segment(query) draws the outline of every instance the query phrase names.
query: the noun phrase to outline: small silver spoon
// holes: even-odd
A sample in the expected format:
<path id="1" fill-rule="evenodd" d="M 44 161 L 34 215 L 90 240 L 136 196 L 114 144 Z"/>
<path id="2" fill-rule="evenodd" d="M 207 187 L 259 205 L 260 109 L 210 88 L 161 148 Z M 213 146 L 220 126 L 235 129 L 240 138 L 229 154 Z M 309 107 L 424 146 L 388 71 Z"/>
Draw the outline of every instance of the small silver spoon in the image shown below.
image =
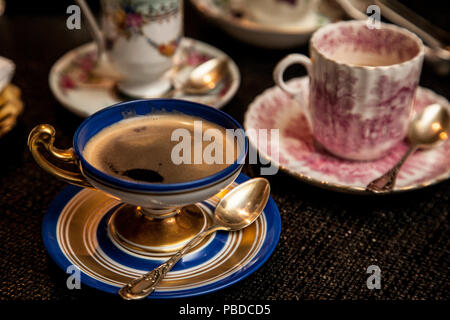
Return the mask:
<path id="1" fill-rule="evenodd" d="M 166 93 L 164 96 L 168 98 L 172 97 L 178 92 L 183 92 L 187 94 L 204 94 L 216 88 L 219 83 L 224 79 L 228 71 L 228 58 L 215 58 L 207 61 L 201 64 L 196 67 L 191 71 L 187 80 L 184 84 L 177 88 L 175 88 Z"/>
<path id="2" fill-rule="evenodd" d="M 213 222 L 210 227 L 196 236 L 191 240 L 180 250 L 167 261 L 158 267 L 144 275 L 133 280 L 118 291 L 119 295 L 126 300 L 134 300 L 144 298 L 153 292 L 166 275 L 181 258 L 185 254 L 196 245 L 202 241 L 206 236 L 219 230 L 232 231 L 236 231 L 245 228 L 254 222 L 259 216 L 265 207 L 270 194 L 270 186 L 268 181 L 263 178 L 254 178 L 243 183 L 228 192 L 219 202 L 215 210 L 212 218 Z"/>
<path id="3" fill-rule="evenodd" d="M 422 111 L 414 117 L 409 126 L 408 133 L 408 139 L 410 143 L 410 147 L 403 157 L 398 161 L 396 165 L 383 175 L 369 183 L 366 188 L 367 191 L 378 193 L 390 191 L 394 188 L 396 179 L 401 167 L 408 157 L 412 154 L 419 148 L 428 148 L 433 146 L 437 143 L 448 139 L 450 123 L 450 118 L 448 109 L 438 104 L 433 104 L 428 106 Z"/>

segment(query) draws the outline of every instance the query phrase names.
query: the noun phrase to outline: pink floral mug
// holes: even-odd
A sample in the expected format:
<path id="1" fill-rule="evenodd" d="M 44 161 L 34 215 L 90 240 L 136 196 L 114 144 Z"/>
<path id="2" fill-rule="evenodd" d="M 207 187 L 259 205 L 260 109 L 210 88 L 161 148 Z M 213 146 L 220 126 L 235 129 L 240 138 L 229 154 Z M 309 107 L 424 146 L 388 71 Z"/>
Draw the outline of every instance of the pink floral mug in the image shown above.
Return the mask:
<path id="1" fill-rule="evenodd" d="M 287 56 L 278 63 L 274 71 L 274 80 L 279 87 L 295 97 L 299 95 L 298 90 L 288 85 L 283 79 L 284 72 L 291 64 L 302 64 L 307 70 L 310 82 L 308 112 L 315 140 L 329 152 L 340 157 L 355 160 L 372 160 L 386 155 L 391 148 L 405 138 L 412 111 L 412 103 L 419 80 L 424 54 L 423 42 L 415 35 L 405 29 L 389 24 L 382 23 L 378 29 L 369 29 L 364 21 L 345 21 L 324 26 L 314 33 L 310 41 L 310 58 L 300 54 L 292 54 Z"/>

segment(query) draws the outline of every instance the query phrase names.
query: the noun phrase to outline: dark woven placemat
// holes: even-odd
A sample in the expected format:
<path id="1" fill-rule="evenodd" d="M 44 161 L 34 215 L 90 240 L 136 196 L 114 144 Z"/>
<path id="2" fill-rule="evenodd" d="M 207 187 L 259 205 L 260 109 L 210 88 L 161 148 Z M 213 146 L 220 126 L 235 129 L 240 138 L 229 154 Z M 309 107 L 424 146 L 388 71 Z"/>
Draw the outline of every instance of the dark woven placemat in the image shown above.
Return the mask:
<path id="1" fill-rule="evenodd" d="M 273 188 L 272 196 L 279 207 L 282 219 L 282 232 L 279 244 L 272 256 L 260 269 L 246 279 L 224 290 L 194 299 L 192 301 L 214 301 L 278 299 L 449 299 L 449 223 L 448 219 L 450 182 L 446 182 L 419 191 L 383 197 L 364 197 L 333 193 L 307 185 L 283 173 L 269 178 Z M 22 90 L 26 110 L 17 127 L 0 141 L 0 299 L 69 300 L 119 299 L 85 286 L 80 290 L 68 290 L 66 286 L 67 275 L 54 264 L 45 251 L 41 237 L 41 223 L 46 210 L 52 200 L 65 185 L 37 167 L 26 147 L 26 135 L 37 123 L 52 123 L 57 131 L 57 145 L 64 148 L 70 145 L 72 136 L 81 119 L 74 116 L 60 106 L 52 96 L 47 84 L 48 71 L 56 59 L 67 51 L 89 40 L 87 29 L 72 32 L 65 29 L 65 17 L 26 16 L 16 15 L 0 17 L 0 30 L 7 30 L 0 49 L 0 54 L 16 60 L 17 71 L 14 81 Z M 224 109 L 240 121 L 253 97 L 272 85 L 271 72 L 276 62 L 288 52 L 307 52 L 307 47 L 277 51 L 260 50 L 237 42 L 210 25 L 206 28 L 205 21 L 188 6 L 186 17 L 186 34 L 217 46 L 231 55 L 239 65 L 242 76 L 242 85 L 237 95 Z M 439 78 L 425 65 L 421 84 L 449 97 L 449 78 Z M 366 268 L 374 264 L 381 268 L 381 290 L 368 290 L 366 284 Z M 246 166 L 245 172 L 251 175 L 253 170 Z"/>

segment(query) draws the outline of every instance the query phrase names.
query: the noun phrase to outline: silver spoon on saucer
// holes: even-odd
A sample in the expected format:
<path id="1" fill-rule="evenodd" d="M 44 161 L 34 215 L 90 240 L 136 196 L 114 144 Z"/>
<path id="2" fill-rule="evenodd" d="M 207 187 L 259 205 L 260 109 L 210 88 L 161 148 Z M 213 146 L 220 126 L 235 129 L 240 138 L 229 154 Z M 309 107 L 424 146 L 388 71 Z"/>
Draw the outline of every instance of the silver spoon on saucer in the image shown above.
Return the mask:
<path id="1" fill-rule="evenodd" d="M 250 225 L 258 218 L 265 207 L 270 194 L 270 186 L 268 181 L 263 178 L 254 178 L 239 185 L 227 193 L 220 201 L 216 207 L 212 219 L 213 221 L 210 227 L 193 238 L 180 250 L 167 261 L 158 267 L 144 275 L 133 280 L 118 291 L 119 295 L 126 300 L 135 300 L 144 298 L 153 292 L 166 275 L 179 260 L 191 249 L 203 240 L 206 236 L 219 230 L 230 231 L 235 231 L 240 230 Z"/>
<path id="2" fill-rule="evenodd" d="M 403 157 L 398 161 L 396 165 L 380 177 L 374 180 L 367 185 L 366 190 L 371 192 L 378 193 L 390 191 L 394 188 L 397 176 L 401 167 L 408 157 L 412 154 L 419 148 L 429 148 L 436 145 L 438 143 L 448 139 L 450 124 L 450 120 L 449 111 L 444 107 L 438 104 L 433 104 L 428 106 L 422 111 L 416 115 L 409 125 L 408 132 L 408 139 L 410 143 L 410 147 Z"/>
<path id="3" fill-rule="evenodd" d="M 226 76 L 228 71 L 228 59 L 223 57 L 221 58 L 213 58 L 195 67 L 189 74 L 187 81 L 180 86 L 171 90 L 163 96 L 167 98 L 173 97 L 176 93 L 181 92 L 188 94 L 204 94 L 214 89 Z"/>

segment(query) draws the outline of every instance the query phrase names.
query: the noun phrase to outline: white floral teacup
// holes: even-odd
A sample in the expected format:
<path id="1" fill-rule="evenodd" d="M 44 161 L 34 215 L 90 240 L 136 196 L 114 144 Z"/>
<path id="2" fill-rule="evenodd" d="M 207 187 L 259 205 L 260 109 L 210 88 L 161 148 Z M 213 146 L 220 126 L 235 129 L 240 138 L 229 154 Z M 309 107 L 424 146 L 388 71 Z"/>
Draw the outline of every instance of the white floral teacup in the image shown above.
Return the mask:
<path id="1" fill-rule="evenodd" d="M 170 87 L 170 82 L 168 78 L 162 76 L 173 66 L 173 58 L 183 34 L 183 23 L 182 0 L 102 0 L 102 32 L 97 24 L 84 0 L 77 0 L 86 17 L 99 51 L 99 59 L 104 53 L 119 79 L 118 89 L 130 97 L 144 98 L 157 97 L 166 92 Z"/>
<path id="2" fill-rule="evenodd" d="M 326 149 L 339 157 L 356 160 L 372 160 L 386 155 L 392 147 L 405 138 L 412 111 L 412 103 L 419 80 L 424 54 L 423 42 L 414 34 L 402 28 L 382 22 L 379 29 L 369 29 L 365 21 L 347 21 L 327 25 L 314 33 L 310 41 L 310 58 L 300 54 L 291 54 L 280 61 L 274 71 L 274 79 L 277 85 L 290 94 L 298 95 L 297 90 L 290 87 L 283 80 L 284 71 L 292 64 L 303 64 L 307 70 L 310 82 L 309 101 L 309 116 L 315 140 Z"/>

